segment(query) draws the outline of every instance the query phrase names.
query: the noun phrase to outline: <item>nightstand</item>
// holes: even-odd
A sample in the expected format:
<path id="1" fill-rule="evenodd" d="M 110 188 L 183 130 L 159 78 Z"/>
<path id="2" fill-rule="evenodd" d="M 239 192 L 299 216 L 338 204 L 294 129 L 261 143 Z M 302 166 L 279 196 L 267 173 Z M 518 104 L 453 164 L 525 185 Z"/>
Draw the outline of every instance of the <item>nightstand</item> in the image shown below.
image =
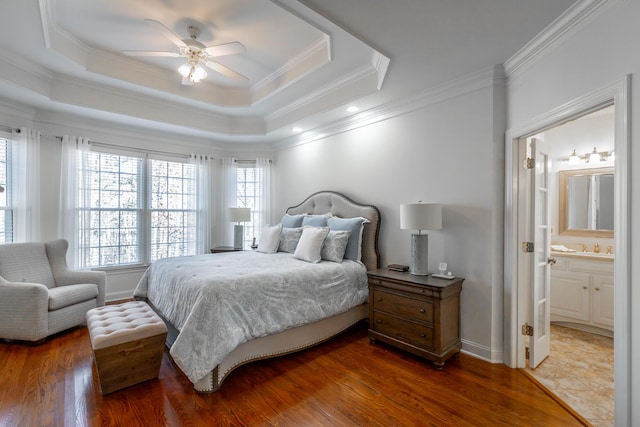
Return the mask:
<path id="1" fill-rule="evenodd" d="M 240 251 L 244 250 L 243 248 L 239 249 L 236 249 L 232 246 L 221 246 L 210 249 L 210 253 L 214 254 L 215 253 L 220 253 L 229 252 Z"/>
<path id="2" fill-rule="evenodd" d="M 460 326 L 460 294 L 464 278 L 442 279 L 429 276 L 418 276 L 405 272 L 398 272 L 385 269 L 368 271 L 369 293 L 369 329 L 368 334 L 371 342 L 380 341 L 433 361 L 436 369 L 441 370 L 447 360 L 461 350 Z"/>

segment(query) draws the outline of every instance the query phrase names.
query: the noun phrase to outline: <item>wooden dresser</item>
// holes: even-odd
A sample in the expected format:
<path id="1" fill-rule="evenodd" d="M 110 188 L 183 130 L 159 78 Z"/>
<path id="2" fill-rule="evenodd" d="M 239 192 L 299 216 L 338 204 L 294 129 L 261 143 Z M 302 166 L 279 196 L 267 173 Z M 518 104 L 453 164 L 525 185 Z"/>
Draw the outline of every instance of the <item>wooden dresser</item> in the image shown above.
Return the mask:
<path id="1" fill-rule="evenodd" d="M 405 272 L 398 272 L 385 269 L 368 271 L 369 291 L 369 337 L 372 343 L 380 341 L 433 361 L 436 369 L 441 370 L 446 360 L 461 350 L 460 327 L 460 294 L 464 278 L 442 279 L 429 276 L 418 276 Z"/>

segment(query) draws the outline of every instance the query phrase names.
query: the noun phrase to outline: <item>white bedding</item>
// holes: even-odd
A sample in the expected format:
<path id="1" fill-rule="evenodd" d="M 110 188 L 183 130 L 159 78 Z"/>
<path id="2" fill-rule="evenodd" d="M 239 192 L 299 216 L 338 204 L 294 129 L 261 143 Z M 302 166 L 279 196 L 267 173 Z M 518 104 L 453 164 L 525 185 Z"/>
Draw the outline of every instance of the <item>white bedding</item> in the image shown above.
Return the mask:
<path id="1" fill-rule="evenodd" d="M 314 264 L 295 259 L 288 253 L 265 254 L 253 251 L 233 252 L 162 259 L 157 261 L 148 268 L 134 292 L 135 297 L 147 298 L 180 332 L 170 351 L 175 362 L 194 383 L 204 377 L 241 343 L 338 314 L 367 301 L 368 293 L 366 267 L 360 262 L 345 260 L 341 263 L 324 261 Z"/>

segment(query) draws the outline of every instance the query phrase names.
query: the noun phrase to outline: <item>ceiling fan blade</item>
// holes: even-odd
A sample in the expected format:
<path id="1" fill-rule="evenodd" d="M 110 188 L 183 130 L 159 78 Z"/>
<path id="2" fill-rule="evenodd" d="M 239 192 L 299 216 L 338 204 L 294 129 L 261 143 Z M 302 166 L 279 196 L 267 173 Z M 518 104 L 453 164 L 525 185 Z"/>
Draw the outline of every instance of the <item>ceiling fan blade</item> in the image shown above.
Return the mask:
<path id="1" fill-rule="evenodd" d="M 181 47 L 188 47 L 179 36 L 178 36 L 161 23 L 158 21 L 149 19 L 145 19 L 145 22 L 157 29 L 160 32 L 168 39 L 173 42 L 176 46 Z"/>
<path id="2" fill-rule="evenodd" d="M 207 67 L 227 77 L 237 80 L 244 81 L 248 81 L 248 78 L 225 66 L 216 62 L 212 61 L 206 61 L 205 63 Z"/>
<path id="3" fill-rule="evenodd" d="M 242 53 L 246 52 L 246 48 L 242 43 L 238 42 L 232 42 L 208 47 L 205 49 L 207 53 L 211 57 L 215 57 L 228 55 Z"/>
<path id="4" fill-rule="evenodd" d="M 129 56 L 133 56 L 164 57 L 177 57 L 184 56 L 177 52 L 152 51 L 133 51 L 127 50 L 122 52 L 123 54 Z"/>

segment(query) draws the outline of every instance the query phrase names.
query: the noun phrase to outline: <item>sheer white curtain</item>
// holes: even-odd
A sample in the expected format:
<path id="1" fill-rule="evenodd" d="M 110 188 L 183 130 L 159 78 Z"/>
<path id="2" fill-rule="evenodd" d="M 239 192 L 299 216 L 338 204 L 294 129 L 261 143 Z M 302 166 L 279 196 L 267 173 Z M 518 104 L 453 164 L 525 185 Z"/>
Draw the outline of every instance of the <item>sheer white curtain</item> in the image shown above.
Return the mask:
<path id="1" fill-rule="evenodd" d="M 221 202 L 218 209 L 219 226 L 222 231 L 222 239 L 223 245 L 233 246 L 233 225 L 228 213 L 228 208 L 233 207 L 237 207 L 237 159 L 233 158 L 221 158 L 220 198 Z"/>
<path id="2" fill-rule="evenodd" d="M 255 167 L 261 172 L 257 175 L 262 177 L 261 193 L 258 199 L 260 204 L 256 209 L 259 214 L 257 229 L 260 230 L 267 225 L 271 224 L 271 217 L 272 213 L 271 204 L 271 170 L 272 160 L 265 158 L 257 158 Z"/>
<path id="3" fill-rule="evenodd" d="M 21 128 L 12 131 L 12 139 L 15 143 L 12 148 L 13 164 L 11 175 L 11 204 L 14 211 L 13 242 L 41 241 L 40 216 L 41 209 L 40 192 L 40 132 L 31 129 Z"/>
<path id="4" fill-rule="evenodd" d="M 197 167 L 197 180 L 198 184 L 197 193 L 197 210 L 196 253 L 208 253 L 211 247 L 212 205 L 212 158 L 208 156 L 195 154 L 191 154 L 189 161 Z"/>
<path id="5" fill-rule="evenodd" d="M 86 174 L 80 173 L 84 166 L 90 143 L 88 139 L 84 138 L 65 135 L 62 139 L 60 195 L 59 212 L 59 235 L 68 240 L 69 244 L 68 256 L 70 257 L 69 262 L 74 268 L 84 268 L 87 264 L 89 241 L 80 244 L 79 239 L 82 234 L 87 240 L 90 233 L 80 233 L 80 229 L 88 229 L 90 218 L 88 210 L 78 210 L 79 207 L 89 202 L 88 185 L 80 185 L 82 179 L 86 179 Z M 87 250 L 80 251 L 80 248 L 87 248 Z M 85 190 L 81 193 L 81 188 Z"/>

